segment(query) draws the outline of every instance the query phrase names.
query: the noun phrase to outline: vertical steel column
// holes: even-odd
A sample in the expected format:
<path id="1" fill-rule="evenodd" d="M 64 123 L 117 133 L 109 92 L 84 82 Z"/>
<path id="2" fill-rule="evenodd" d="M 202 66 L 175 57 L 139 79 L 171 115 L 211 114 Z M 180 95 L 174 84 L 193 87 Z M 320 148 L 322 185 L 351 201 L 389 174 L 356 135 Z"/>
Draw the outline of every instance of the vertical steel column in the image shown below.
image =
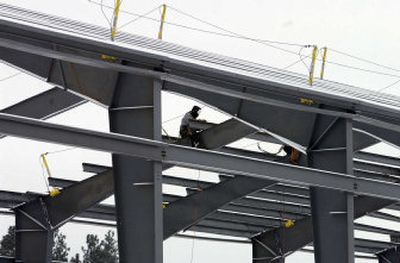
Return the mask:
<path id="1" fill-rule="evenodd" d="M 314 187 L 310 189 L 311 197 L 313 229 L 314 236 L 315 260 L 318 263 L 354 262 L 354 242 L 353 229 L 354 207 L 353 195 L 345 192 Z M 308 157 L 310 167 L 350 174 L 353 174 L 353 153 L 352 124 L 351 120 L 341 119 L 333 120 L 325 117 L 319 119 L 318 123 L 315 128 L 314 138 L 318 138 L 318 143 L 317 147 L 310 151 Z M 327 127 L 333 122 L 328 131 L 323 129 Z"/>
<path id="2" fill-rule="evenodd" d="M 19 207 L 15 208 L 16 228 L 16 257 L 16 262 L 33 263 L 41 262 L 46 263 L 50 263 L 52 259 L 53 233 L 47 215 L 46 207 L 42 203 L 42 199 L 38 202 L 28 203 Z"/>
<path id="3" fill-rule="evenodd" d="M 118 239 L 120 260 L 121 263 L 135 262 L 162 263 L 163 232 L 162 207 L 162 180 L 161 176 L 162 170 L 161 163 L 121 155 L 113 154 L 112 159 L 114 171 L 115 197 L 117 216 Z M 109 110 L 110 124 L 110 131 L 119 133 L 154 139 L 161 140 L 161 83 L 152 79 L 125 74 L 121 74 L 119 77 L 112 104 Z"/>

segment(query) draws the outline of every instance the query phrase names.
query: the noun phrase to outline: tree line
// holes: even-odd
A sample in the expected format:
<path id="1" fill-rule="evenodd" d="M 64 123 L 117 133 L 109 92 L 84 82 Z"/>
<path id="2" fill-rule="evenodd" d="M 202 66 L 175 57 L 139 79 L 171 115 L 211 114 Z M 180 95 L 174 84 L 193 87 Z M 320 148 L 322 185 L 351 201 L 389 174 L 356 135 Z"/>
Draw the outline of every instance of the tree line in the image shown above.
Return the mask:
<path id="1" fill-rule="evenodd" d="M 70 249 L 66 242 L 66 236 L 57 229 L 54 233 L 54 243 L 52 251 L 52 260 L 57 261 L 75 263 L 118 263 L 118 249 L 114 231 L 109 230 L 101 241 L 98 236 L 94 234 L 88 234 L 86 237 L 86 245 L 81 247 L 82 253 L 82 260 L 79 253 L 76 254 L 68 260 Z M 6 234 L 2 238 L 0 242 L 0 256 L 15 257 L 15 226 L 10 226 Z"/>

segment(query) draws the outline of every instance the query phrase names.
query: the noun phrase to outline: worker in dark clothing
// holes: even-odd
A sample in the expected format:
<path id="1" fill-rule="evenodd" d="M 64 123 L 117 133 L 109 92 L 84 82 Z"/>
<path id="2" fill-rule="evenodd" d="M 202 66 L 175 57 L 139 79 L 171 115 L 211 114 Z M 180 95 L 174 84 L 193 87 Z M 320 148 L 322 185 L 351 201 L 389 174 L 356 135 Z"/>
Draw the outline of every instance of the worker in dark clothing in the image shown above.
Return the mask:
<path id="1" fill-rule="evenodd" d="M 180 130 L 179 132 L 182 139 L 186 138 L 190 138 L 192 146 L 197 147 L 199 143 L 199 135 L 198 131 L 191 128 L 190 125 L 190 121 L 192 120 L 196 120 L 198 117 L 200 113 L 201 108 L 197 106 L 193 106 L 192 110 L 186 113 L 183 117 L 181 121 Z"/>

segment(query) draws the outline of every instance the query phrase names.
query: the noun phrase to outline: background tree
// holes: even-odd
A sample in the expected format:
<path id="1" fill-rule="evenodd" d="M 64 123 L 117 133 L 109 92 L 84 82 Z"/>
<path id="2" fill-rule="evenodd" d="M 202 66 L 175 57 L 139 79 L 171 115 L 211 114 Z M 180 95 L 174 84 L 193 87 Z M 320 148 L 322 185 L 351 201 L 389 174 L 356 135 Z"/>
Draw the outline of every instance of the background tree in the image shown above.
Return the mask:
<path id="1" fill-rule="evenodd" d="M 80 261 L 80 256 L 77 252 L 74 257 L 71 258 L 70 263 L 82 263 L 81 259 Z"/>
<path id="2" fill-rule="evenodd" d="M 100 242 L 103 250 L 104 263 L 111 263 L 118 262 L 118 251 L 117 242 L 115 238 L 115 232 L 113 231 L 108 231 L 105 236 L 104 240 Z"/>
<path id="3" fill-rule="evenodd" d="M 53 260 L 64 261 L 68 261 L 68 254 L 70 250 L 70 249 L 67 245 L 66 240 L 66 236 L 63 234 L 57 229 L 54 233 L 54 242 L 52 252 L 52 258 Z"/>
<path id="4" fill-rule="evenodd" d="M 86 239 L 86 248 L 82 247 L 83 255 L 83 263 L 90 263 L 94 262 L 99 263 L 118 263 L 118 252 L 117 243 L 115 239 L 115 233 L 112 231 L 108 231 L 105 236 L 104 239 L 100 241 L 97 235 L 89 234 Z"/>
<path id="5" fill-rule="evenodd" d="M 15 226 L 10 226 L 6 235 L 5 234 L 0 242 L 0 255 L 5 256 L 11 257 L 15 257 Z"/>

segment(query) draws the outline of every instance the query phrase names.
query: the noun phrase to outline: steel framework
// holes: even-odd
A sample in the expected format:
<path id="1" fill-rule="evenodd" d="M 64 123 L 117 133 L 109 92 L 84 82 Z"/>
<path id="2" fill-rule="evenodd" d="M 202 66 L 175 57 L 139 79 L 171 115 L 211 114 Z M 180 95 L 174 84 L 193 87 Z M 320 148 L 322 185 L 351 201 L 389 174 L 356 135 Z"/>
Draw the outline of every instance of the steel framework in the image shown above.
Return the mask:
<path id="1" fill-rule="evenodd" d="M 359 151 L 382 140 L 400 147 L 400 98 L 328 81 L 317 81 L 310 87 L 305 76 L 249 62 L 191 49 L 176 45 L 125 33 L 118 34 L 115 42 L 108 42 L 108 29 L 11 6 L 0 3 L 0 59 L 53 84 L 54 88 L 2 110 L 0 114 L 0 132 L 3 136 L 13 136 L 103 151 L 112 154 L 112 167 L 84 164 L 84 170 L 96 174 L 81 182 L 53 180 L 52 184 L 63 188 L 60 195 L 55 197 L 0 191 L 0 204 L 6 214 L 16 214 L 16 259 L 0 259 L 6 262 L 50 262 L 54 230 L 68 222 L 115 225 L 118 231 L 118 242 L 121 262 L 163 262 L 163 240 L 173 236 L 182 236 L 181 231 L 190 230 L 247 238 L 253 247 L 253 262 L 284 262 L 285 257 L 298 250 L 311 251 L 304 247 L 312 244 L 316 262 L 354 262 L 354 257 L 378 258 L 382 262 L 396 262 L 400 260 L 397 250 L 399 231 L 355 223 L 354 219 L 367 216 L 396 221 L 400 218 L 378 210 L 385 208 L 400 210 L 400 160 Z M 161 91 L 178 93 L 200 100 L 232 116 L 229 120 L 219 124 L 191 123 L 202 129 L 199 148 L 188 147 L 186 140 L 175 139 L 175 144 L 164 141 L 161 135 Z M 109 109 L 110 134 L 48 123 L 46 119 L 90 101 Z M 227 145 L 244 137 L 274 143 L 291 145 L 302 152 L 299 165 L 288 164 L 286 159 L 258 152 L 232 148 Z M 217 172 L 220 178 L 218 183 L 200 182 L 162 172 L 173 166 L 177 166 Z M 386 242 L 354 238 L 354 229 L 391 236 L 391 242 Z M 163 195 L 162 184 L 171 184 L 187 188 L 187 196 Z M 115 207 L 98 203 L 115 193 Z M 289 228 L 283 223 L 288 219 L 295 220 L 295 225 Z M 103 54 L 116 58 L 112 62 L 101 59 Z M 301 104 L 302 97 L 312 101 L 311 105 Z"/>

